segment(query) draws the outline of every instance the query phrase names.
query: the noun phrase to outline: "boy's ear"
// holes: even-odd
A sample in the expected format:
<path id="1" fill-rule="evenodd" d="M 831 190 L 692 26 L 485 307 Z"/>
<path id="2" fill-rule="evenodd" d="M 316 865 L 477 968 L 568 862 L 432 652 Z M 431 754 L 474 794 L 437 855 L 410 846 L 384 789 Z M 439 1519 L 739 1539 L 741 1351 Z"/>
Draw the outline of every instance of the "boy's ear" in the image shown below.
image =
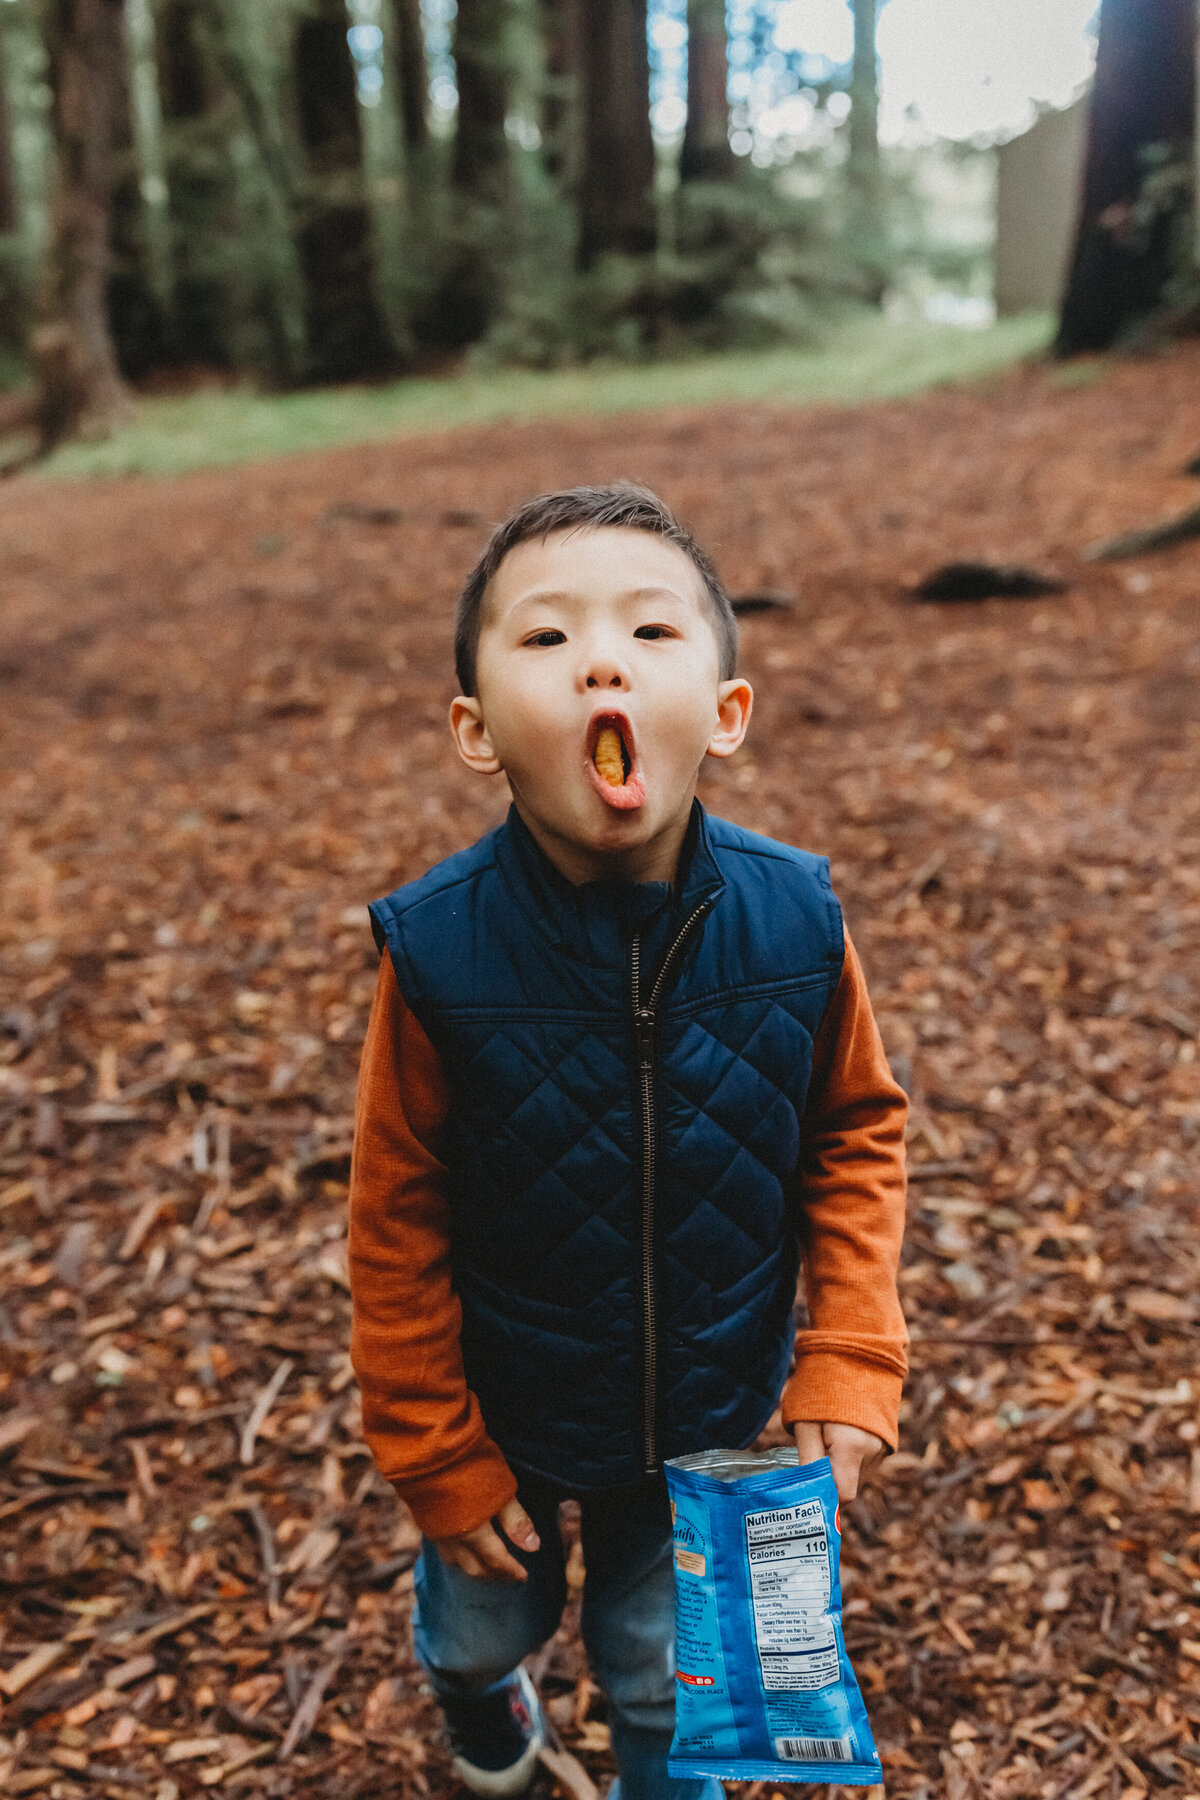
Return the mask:
<path id="1" fill-rule="evenodd" d="M 502 766 L 493 748 L 478 697 L 459 695 L 451 703 L 449 721 L 460 758 L 468 768 L 477 773 L 488 775 L 500 773 Z"/>
<path id="2" fill-rule="evenodd" d="M 739 677 L 721 683 L 718 689 L 717 727 L 709 741 L 706 754 L 721 758 L 731 756 L 742 744 L 749 724 L 753 703 L 753 694 L 749 683 Z"/>

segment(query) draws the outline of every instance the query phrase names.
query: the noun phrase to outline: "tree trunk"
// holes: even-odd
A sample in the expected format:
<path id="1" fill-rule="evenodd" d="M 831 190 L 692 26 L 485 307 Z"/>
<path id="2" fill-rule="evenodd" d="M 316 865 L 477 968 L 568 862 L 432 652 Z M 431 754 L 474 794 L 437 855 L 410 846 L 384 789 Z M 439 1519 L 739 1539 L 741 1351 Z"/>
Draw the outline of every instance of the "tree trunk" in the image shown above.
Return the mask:
<path id="1" fill-rule="evenodd" d="M 244 4 L 244 0 L 188 0 L 205 47 L 233 104 L 228 109 L 228 156 L 233 178 L 236 254 L 226 262 L 237 293 L 238 361 L 260 367 L 281 385 L 294 385 L 307 373 L 306 291 L 296 239 L 296 220 L 302 201 L 303 172 L 288 105 L 292 95 L 286 51 L 279 41 L 276 9 Z"/>
<path id="2" fill-rule="evenodd" d="M 155 20 L 150 0 L 126 0 L 131 118 L 136 155 L 138 196 L 142 213 L 149 283 L 164 317 L 170 314 L 172 281 L 169 204 L 161 97 L 158 83 Z"/>
<path id="3" fill-rule="evenodd" d="M 128 395 L 118 369 L 108 318 L 109 234 L 118 107 L 123 90 L 124 56 L 122 0 L 51 0 L 46 11 L 57 165 L 39 328 L 34 332 L 31 353 L 43 388 L 42 449 L 79 429 L 103 436 L 129 411 Z"/>
<path id="4" fill-rule="evenodd" d="M 239 331 L 250 293 L 243 248 L 251 239 L 238 217 L 235 177 L 230 150 L 230 92 L 220 82 L 217 60 L 209 51 L 201 15 L 202 0 L 161 0 L 154 13 L 157 90 L 162 115 L 170 265 L 169 355 L 173 361 L 222 367 L 233 365 L 246 350 Z M 238 247 L 234 257 L 223 251 L 226 244 Z M 219 17 L 209 29 L 220 30 Z"/>
<path id="5" fill-rule="evenodd" d="M 422 151 L 429 142 L 428 105 L 428 71 L 420 0 L 393 0 L 393 16 L 396 39 L 395 67 L 405 144 L 410 151 Z"/>
<path id="6" fill-rule="evenodd" d="M 107 312 L 119 367 L 124 376 L 135 382 L 168 360 L 170 297 L 169 225 L 152 23 L 148 0 L 125 0 L 124 21 L 125 57 L 116 113 L 117 131 L 113 144 L 116 174 L 111 201 L 108 242 Z"/>
<path id="7" fill-rule="evenodd" d="M 545 74 L 542 113 L 543 163 L 548 174 L 563 194 L 574 194 L 581 172 L 580 66 L 581 62 L 581 9 L 586 0 L 541 0 L 539 15 Z"/>
<path id="8" fill-rule="evenodd" d="M 1190 0 L 1103 0 L 1078 235 L 1054 351 L 1061 356 L 1106 349 L 1158 308 L 1172 270 L 1172 247 L 1177 221 L 1166 208 L 1153 218 L 1140 217 L 1138 206 L 1149 171 L 1146 154 L 1160 148 L 1187 162 L 1191 157 L 1196 123 L 1196 4 Z"/>
<path id="9" fill-rule="evenodd" d="M 734 170 L 734 159 L 729 140 L 727 29 L 725 0 L 688 0 L 687 117 L 680 157 L 680 180 L 718 181 L 730 179 Z"/>
<path id="10" fill-rule="evenodd" d="M 655 155 L 649 115 L 649 65 L 647 35 L 647 0 L 588 0 L 583 9 L 584 166 L 581 186 L 579 260 L 586 269 L 604 252 L 652 253 L 657 237 L 654 198 Z"/>
<path id="11" fill-rule="evenodd" d="M 10 232 L 17 229 L 18 217 L 12 135 L 12 123 L 8 92 L 8 80 L 3 51 L 4 43 L 0 40 L 0 232 Z"/>
<path id="12" fill-rule="evenodd" d="M 458 105 L 452 179 L 459 192 L 485 201 L 502 202 L 508 195 L 512 164 L 504 125 L 509 110 L 511 81 L 509 35 L 510 0 L 458 0 L 454 44 Z"/>
<path id="13" fill-rule="evenodd" d="M 293 66 L 299 130 L 310 178 L 298 245 L 307 294 L 307 332 L 311 374 L 322 380 L 343 380 L 381 370 L 392 361 L 392 349 L 374 297 L 370 216 L 363 184 L 363 146 L 355 70 L 347 39 L 347 16 L 344 0 L 322 0 L 297 26 Z"/>
<path id="14" fill-rule="evenodd" d="M 886 286 L 882 177 L 878 132 L 877 0 L 852 0 L 854 20 L 854 53 L 852 69 L 848 172 L 851 202 L 851 229 L 856 260 L 871 303 L 881 305 Z"/>

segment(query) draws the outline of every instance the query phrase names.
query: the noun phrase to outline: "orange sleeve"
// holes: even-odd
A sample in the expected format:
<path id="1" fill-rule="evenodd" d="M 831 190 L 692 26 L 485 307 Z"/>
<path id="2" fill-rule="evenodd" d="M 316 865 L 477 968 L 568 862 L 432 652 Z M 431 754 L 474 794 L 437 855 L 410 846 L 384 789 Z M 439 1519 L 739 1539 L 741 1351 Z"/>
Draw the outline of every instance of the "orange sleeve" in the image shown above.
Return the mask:
<path id="1" fill-rule="evenodd" d="M 907 1333 L 895 1283 L 906 1210 L 905 1150 L 906 1098 L 889 1069 L 856 952 L 847 937 L 842 976 L 816 1038 L 800 1165 L 799 1224 L 810 1327 L 797 1333 L 795 1370 L 783 1390 L 782 1415 L 785 1425 L 806 1421 L 848 1423 L 873 1433 L 894 1449 L 897 1441 L 900 1393 L 907 1366 Z"/>
<path id="2" fill-rule="evenodd" d="M 351 1354 L 362 1392 L 364 1437 L 380 1470 L 404 1498 L 422 1531 L 433 1538 L 462 1534 L 487 1522 L 516 1492 L 517 1483 L 502 1454 L 488 1437 L 476 1398 L 467 1387 L 460 1348 L 461 1308 L 452 1286 L 449 1212 L 436 1148 L 448 1105 L 445 1076 L 436 1052 L 399 991 L 389 956 L 383 956 L 360 1069 L 350 1193 L 349 1265 L 353 1308 Z"/>

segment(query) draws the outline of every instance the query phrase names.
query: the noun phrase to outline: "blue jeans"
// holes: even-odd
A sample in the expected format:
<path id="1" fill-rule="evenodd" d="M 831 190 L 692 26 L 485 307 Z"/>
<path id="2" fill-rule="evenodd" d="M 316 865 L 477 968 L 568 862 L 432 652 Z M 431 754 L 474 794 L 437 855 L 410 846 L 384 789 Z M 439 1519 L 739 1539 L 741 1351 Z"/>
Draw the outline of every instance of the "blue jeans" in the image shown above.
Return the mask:
<path id="1" fill-rule="evenodd" d="M 665 1482 L 660 1477 L 637 1488 L 579 1494 L 586 1579 L 582 1607 L 582 1635 L 594 1673 L 607 1698 L 623 1800 L 722 1800 L 722 1786 L 712 1779 L 674 1779 L 667 1774 L 667 1756 L 674 1725 L 674 1598 L 670 1517 Z M 415 1571 L 414 1647 L 438 1696 L 475 1694 L 503 1679 L 557 1630 L 566 1596 L 565 1566 L 556 1510 L 568 1492 L 536 1476 L 522 1478 L 518 1495 L 542 1539 L 537 1553 L 514 1552 L 529 1571 L 526 1583 L 482 1581 L 445 1564 L 427 1540 Z"/>

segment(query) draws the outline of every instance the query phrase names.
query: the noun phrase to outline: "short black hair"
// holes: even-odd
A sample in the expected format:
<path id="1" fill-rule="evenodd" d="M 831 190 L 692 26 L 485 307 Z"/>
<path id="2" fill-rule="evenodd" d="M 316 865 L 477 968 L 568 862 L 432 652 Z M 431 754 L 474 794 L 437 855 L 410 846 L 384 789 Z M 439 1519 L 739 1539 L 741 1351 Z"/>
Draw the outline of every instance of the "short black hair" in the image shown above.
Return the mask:
<path id="1" fill-rule="evenodd" d="M 736 670 L 738 639 L 737 622 L 728 596 L 708 554 L 659 497 L 644 485 L 623 481 L 607 485 L 585 486 L 540 495 L 522 504 L 495 528 L 465 585 L 458 603 L 455 637 L 456 668 L 461 693 L 475 695 L 477 682 L 476 660 L 486 593 L 506 555 L 524 541 L 544 538 L 562 530 L 616 528 L 643 530 L 680 547 L 701 576 L 710 616 L 718 643 L 721 680 L 731 679 Z"/>

